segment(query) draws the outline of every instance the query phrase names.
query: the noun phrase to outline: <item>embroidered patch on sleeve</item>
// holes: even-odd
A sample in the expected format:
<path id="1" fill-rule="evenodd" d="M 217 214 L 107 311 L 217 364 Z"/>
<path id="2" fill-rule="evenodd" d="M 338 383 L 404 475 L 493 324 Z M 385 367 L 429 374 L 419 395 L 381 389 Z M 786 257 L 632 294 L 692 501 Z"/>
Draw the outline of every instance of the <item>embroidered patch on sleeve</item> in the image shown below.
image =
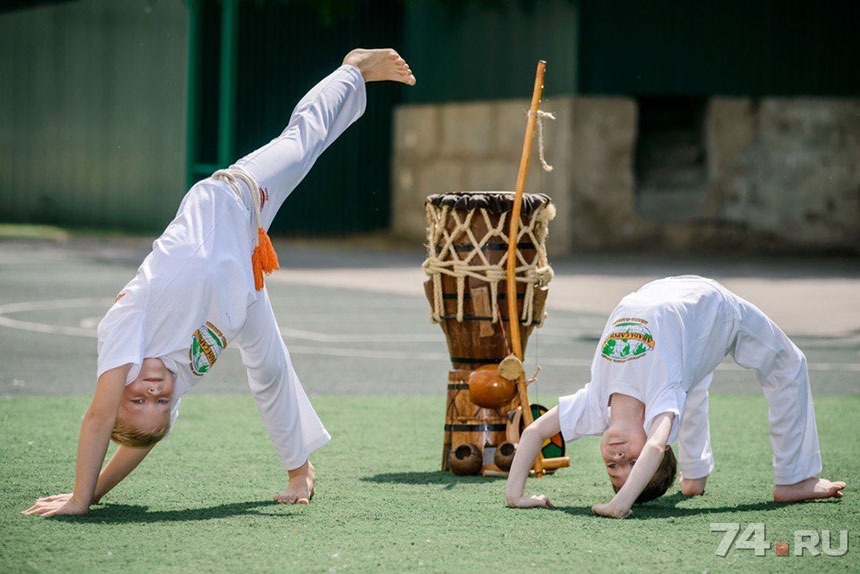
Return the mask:
<path id="1" fill-rule="evenodd" d="M 201 376 L 211 369 L 226 346 L 227 342 L 220 330 L 210 322 L 208 322 L 193 333 L 189 351 L 190 367 L 194 375 Z"/>

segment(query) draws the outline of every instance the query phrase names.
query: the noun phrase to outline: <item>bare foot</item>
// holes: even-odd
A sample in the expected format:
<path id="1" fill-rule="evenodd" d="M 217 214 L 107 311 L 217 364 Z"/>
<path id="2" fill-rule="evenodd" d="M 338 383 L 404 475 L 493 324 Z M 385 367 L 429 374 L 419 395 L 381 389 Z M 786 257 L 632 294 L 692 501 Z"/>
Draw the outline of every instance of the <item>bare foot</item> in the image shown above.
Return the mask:
<path id="1" fill-rule="evenodd" d="M 415 86 L 416 79 L 405 60 L 393 49 L 387 48 L 385 49 L 357 49 L 350 51 L 344 59 L 343 64 L 351 65 L 359 70 L 366 82 L 381 81 L 395 81 Z"/>
<path id="2" fill-rule="evenodd" d="M 808 500 L 830 498 L 840 498 L 844 495 L 842 491 L 846 486 L 846 482 L 834 482 L 817 477 L 813 477 L 792 485 L 775 485 L 773 495 L 774 500 L 778 502 L 796 502 Z"/>
<path id="3" fill-rule="evenodd" d="M 313 465 L 308 461 L 302 466 L 297 469 L 288 471 L 289 481 L 287 489 L 274 497 L 274 501 L 287 504 L 300 504 L 304 505 L 308 504 L 313 497 L 314 493 L 315 479 L 315 474 Z"/>
<path id="4" fill-rule="evenodd" d="M 707 480 L 707 476 L 695 479 L 687 479 L 682 476 L 680 483 L 680 488 L 683 495 L 690 496 L 704 495 L 705 487 Z"/>

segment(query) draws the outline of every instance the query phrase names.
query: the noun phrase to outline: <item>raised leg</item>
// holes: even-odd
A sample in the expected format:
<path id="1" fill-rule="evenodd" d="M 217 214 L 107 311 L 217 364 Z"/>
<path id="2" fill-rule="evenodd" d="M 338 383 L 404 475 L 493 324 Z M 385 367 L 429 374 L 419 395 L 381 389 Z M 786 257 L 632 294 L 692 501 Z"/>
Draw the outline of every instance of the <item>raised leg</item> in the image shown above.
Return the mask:
<path id="1" fill-rule="evenodd" d="M 296 107 L 287 126 L 280 135 L 269 143 L 236 162 L 234 166 L 248 172 L 263 191 L 261 218 L 263 227 L 267 230 L 284 201 L 308 173 L 321 154 L 355 121 L 363 114 L 366 103 L 364 80 L 358 70 L 352 66 L 344 65 L 321 81 L 305 95 Z"/>

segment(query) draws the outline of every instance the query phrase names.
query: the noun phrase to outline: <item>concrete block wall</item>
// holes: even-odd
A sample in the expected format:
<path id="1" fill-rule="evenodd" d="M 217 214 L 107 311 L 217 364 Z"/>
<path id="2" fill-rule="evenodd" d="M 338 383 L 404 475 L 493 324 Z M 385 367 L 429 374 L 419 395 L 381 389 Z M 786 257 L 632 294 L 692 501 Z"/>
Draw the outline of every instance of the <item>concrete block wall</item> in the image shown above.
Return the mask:
<path id="1" fill-rule="evenodd" d="M 527 121 L 528 99 L 490 102 L 400 106 L 396 111 L 394 126 L 392 231 L 398 236 L 412 240 L 422 240 L 425 236 L 424 200 L 428 195 L 457 191 L 514 191 Z M 567 252 L 571 243 L 569 227 L 573 212 L 569 187 L 572 180 L 569 139 L 572 132 L 562 125 L 570 118 L 569 110 L 573 99 L 558 99 L 542 108 L 546 111 L 555 112 L 561 121 L 544 120 L 547 161 L 553 166 L 553 171 L 541 173 L 536 138 L 526 189 L 528 193 L 546 193 L 552 197 L 559 214 L 551 225 L 548 244 L 556 252 Z"/>
<path id="2" fill-rule="evenodd" d="M 860 252 L 860 100 L 712 98 L 708 103 L 703 129 L 707 166 L 707 196 L 702 204 L 671 224 L 646 220 L 637 210 L 635 158 L 638 127 L 637 102 L 630 98 L 560 97 L 544 103 L 542 109 L 556 114 L 557 121 L 544 120 L 545 154 L 554 171 L 542 173 L 535 144 L 526 191 L 548 193 L 556 204 L 558 215 L 551 224 L 548 245 L 551 256 L 580 251 L 621 250 L 659 250 L 684 251 L 699 248 L 752 251 L 801 251 L 834 250 Z M 529 105 L 527 100 L 401 106 L 396 110 L 393 161 L 393 233 L 420 242 L 425 238 L 424 200 L 427 195 L 452 191 L 514 190 Z"/>
<path id="3" fill-rule="evenodd" d="M 711 215 L 723 221 L 745 226 L 769 237 L 771 241 L 810 248 L 852 249 L 860 252 L 860 100 L 796 99 L 768 99 L 755 106 L 748 100 L 741 100 L 738 105 L 751 110 L 732 121 L 737 128 L 737 138 L 745 144 L 733 161 L 715 167 Z M 724 108 L 715 114 L 715 121 L 726 121 L 727 115 Z"/>

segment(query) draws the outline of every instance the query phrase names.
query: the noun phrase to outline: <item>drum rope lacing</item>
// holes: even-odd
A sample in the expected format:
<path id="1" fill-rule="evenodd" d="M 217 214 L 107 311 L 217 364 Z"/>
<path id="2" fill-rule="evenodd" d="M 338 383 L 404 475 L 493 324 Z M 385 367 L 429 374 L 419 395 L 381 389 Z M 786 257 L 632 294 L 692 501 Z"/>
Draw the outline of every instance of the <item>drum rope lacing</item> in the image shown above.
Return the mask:
<path id="1" fill-rule="evenodd" d="M 465 213 L 446 205 L 439 207 L 426 203 L 428 257 L 422 265 L 426 275 L 431 278 L 433 287 L 433 303 L 430 316 L 431 322 L 438 323 L 443 320 L 444 310 L 442 275 L 455 277 L 457 287 L 457 322 L 463 322 L 465 281 L 468 276 L 489 283 L 491 294 L 492 323 L 498 322 L 498 282 L 506 280 L 507 255 L 497 263 L 490 263 L 483 248 L 491 239 L 498 237 L 502 243 L 507 244 L 508 240 L 506 220 L 510 212 L 503 213 L 494 227 L 486 209 L 480 208 Z M 555 217 L 555 207 L 551 204 L 538 207 L 532 215 L 531 220 L 520 225 L 517 238 L 518 244 L 526 237 L 535 245 L 535 255 L 532 261 L 526 261 L 521 251 L 517 249 L 516 282 L 525 284 L 526 288 L 520 320 L 523 325 L 530 326 L 541 317 L 534 317 L 534 286 L 542 287 L 547 285 L 553 277 L 553 271 L 548 263 L 545 242 L 549 221 Z M 482 238 L 477 238 L 470 225 L 475 216 L 482 217 L 488 233 Z M 467 237 L 472 248 L 461 258 L 454 246 Z M 447 230 L 449 221 L 453 223 L 453 229 Z"/>

